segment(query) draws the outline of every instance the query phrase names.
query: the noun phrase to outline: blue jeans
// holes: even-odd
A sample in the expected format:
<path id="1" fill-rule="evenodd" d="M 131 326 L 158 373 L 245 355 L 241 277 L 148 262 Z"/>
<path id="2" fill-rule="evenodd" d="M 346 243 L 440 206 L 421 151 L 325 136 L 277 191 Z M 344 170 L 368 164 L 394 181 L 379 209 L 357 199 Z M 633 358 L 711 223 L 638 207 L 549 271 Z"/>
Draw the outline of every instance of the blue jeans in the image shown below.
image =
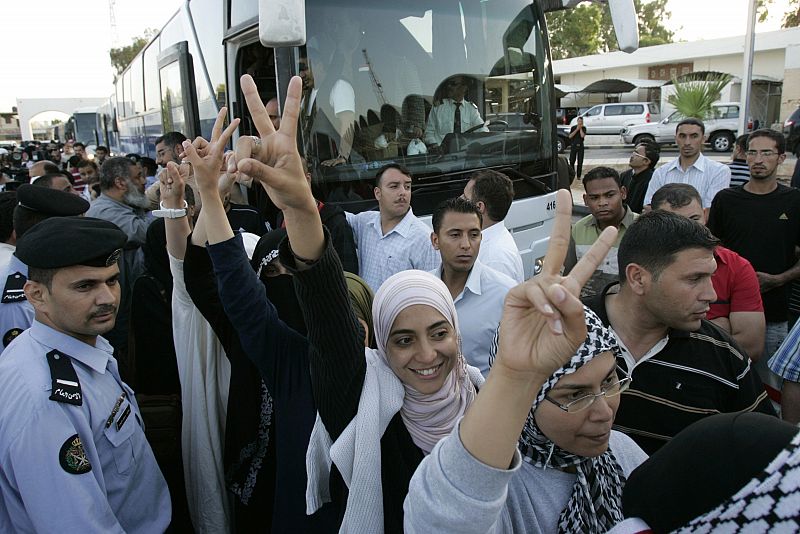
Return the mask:
<path id="1" fill-rule="evenodd" d="M 788 322 L 767 322 L 766 326 L 764 351 L 760 359 L 753 365 L 753 369 L 757 372 L 762 381 L 765 385 L 774 389 L 780 392 L 782 385 L 782 378 L 770 370 L 767 364 L 769 360 L 777 350 L 788 334 Z M 780 412 L 780 406 L 773 402 L 773 406 L 778 414 Z"/>

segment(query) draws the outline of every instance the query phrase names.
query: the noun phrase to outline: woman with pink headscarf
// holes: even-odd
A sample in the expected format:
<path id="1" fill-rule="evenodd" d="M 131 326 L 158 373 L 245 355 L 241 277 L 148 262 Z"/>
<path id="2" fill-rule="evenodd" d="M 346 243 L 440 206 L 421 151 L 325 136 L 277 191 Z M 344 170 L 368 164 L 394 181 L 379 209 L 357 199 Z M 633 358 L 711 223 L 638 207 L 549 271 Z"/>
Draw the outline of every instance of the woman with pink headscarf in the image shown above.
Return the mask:
<path id="1" fill-rule="evenodd" d="M 310 370 L 318 416 L 307 452 L 307 505 L 309 513 L 329 499 L 340 505 L 343 532 L 403 532 L 403 504 L 413 472 L 437 442 L 451 432 L 474 399 L 481 382 L 479 371 L 466 365 L 461 350 L 457 316 L 449 291 L 440 280 L 424 272 L 409 271 L 390 276 L 378 291 L 372 308 L 377 349 L 364 349 L 364 336 L 350 306 L 341 266 L 320 221 L 309 184 L 305 181 L 296 146 L 296 124 L 299 111 L 301 79 L 291 79 L 280 129 L 275 133 L 252 78 L 243 76 L 242 89 L 260 138 L 241 137 L 237 144 L 236 170 L 260 181 L 277 207 L 284 212 L 288 237 L 280 247 L 280 263 L 295 273 L 295 286 L 304 315 L 311 347 Z M 569 233 L 569 197 L 565 194 L 559 199 L 560 232 Z M 589 274 L 605 253 L 590 254 L 573 272 Z M 533 307 L 525 284 L 514 290 L 527 308 Z M 558 312 L 551 309 L 544 312 L 552 330 L 557 330 Z M 528 326 L 527 312 L 519 307 L 510 313 L 522 314 L 523 332 Z M 597 248 L 608 247 L 609 239 L 600 239 Z M 550 373 L 541 372 L 533 382 L 546 379 Z"/>

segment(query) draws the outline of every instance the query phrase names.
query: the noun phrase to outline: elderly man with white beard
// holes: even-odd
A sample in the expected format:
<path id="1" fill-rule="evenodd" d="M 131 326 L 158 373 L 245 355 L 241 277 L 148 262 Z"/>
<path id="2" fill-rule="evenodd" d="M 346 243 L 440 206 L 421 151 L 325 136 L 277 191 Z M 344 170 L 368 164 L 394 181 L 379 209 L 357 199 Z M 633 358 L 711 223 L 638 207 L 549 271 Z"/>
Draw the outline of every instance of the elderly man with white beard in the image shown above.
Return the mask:
<path id="1" fill-rule="evenodd" d="M 147 229 L 152 219 L 146 215 L 145 209 L 151 206 L 144 193 L 146 183 L 139 166 L 129 159 L 124 157 L 106 158 L 100 170 L 100 196 L 93 201 L 86 215 L 112 222 L 128 236 L 122 257 L 119 263 L 120 275 L 121 300 L 115 327 L 104 336 L 115 349 L 116 357 L 124 365 L 127 343 L 131 289 L 136 278 L 143 273 L 144 263 L 141 247 L 145 243 Z"/>

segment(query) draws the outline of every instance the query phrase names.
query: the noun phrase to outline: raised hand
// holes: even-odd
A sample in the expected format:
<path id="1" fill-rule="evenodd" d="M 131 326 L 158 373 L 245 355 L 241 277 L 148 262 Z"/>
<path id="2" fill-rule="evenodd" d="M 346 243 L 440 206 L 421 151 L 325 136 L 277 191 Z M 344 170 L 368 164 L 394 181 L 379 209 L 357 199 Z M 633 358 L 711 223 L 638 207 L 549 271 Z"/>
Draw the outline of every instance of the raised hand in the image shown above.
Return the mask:
<path id="1" fill-rule="evenodd" d="M 283 211 L 290 208 L 307 209 L 315 209 L 316 204 L 304 174 L 297 147 L 296 127 L 299 115 L 302 81 L 298 76 L 293 77 L 289 84 L 280 129 L 275 131 L 271 121 L 252 78 L 248 74 L 241 77 L 241 85 L 246 102 L 259 136 L 245 136 L 240 138 L 236 145 L 235 169 L 256 180 L 263 185 L 274 204 Z"/>
<path id="2" fill-rule="evenodd" d="M 173 162 L 169 162 L 165 171 L 159 174 L 159 185 L 161 201 L 166 208 L 182 208 L 184 198 L 185 184 L 188 177 L 188 167 L 184 165 L 178 165 Z"/>
<path id="3" fill-rule="evenodd" d="M 235 159 L 235 155 L 231 150 L 230 152 L 225 153 L 222 168 L 219 173 L 221 173 L 218 184 L 218 188 L 220 195 L 224 200 L 225 196 L 230 193 L 233 186 L 237 180 L 238 174 L 235 170 L 235 164 L 231 161 Z M 227 171 L 231 168 L 232 172 Z"/>
<path id="4" fill-rule="evenodd" d="M 225 147 L 239 123 L 239 119 L 233 119 L 223 132 L 223 127 L 228 108 L 222 107 L 219 113 L 212 130 L 211 140 L 206 143 L 201 143 L 196 139 L 194 143 L 185 140 L 183 144 L 185 158 L 191 163 L 194 171 L 194 176 L 201 193 L 208 193 L 213 190 L 217 195 L 217 186 L 224 155 Z M 200 151 L 195 145 L 199 145 Z"/>
<path id="5" fill-rule="evenodd" d="M 557 194 L 555 219 L 542 271 L 539 275 L 512 289 L 506 297 L 501 323 L 498 356 L 495 365 L 503 366 L 504 370 L 543 377 L 548 377 L 568 361 L 586 337 L 585 319 L 582 304 L 579 299 L 580 291 L 601 263 L 616 239 L 617 229 L 610 227 L 605 229 L 594 244 L 575 266 L 567 276 L 561 276 L 560 271 L 569 246 L 571 213 L 572 207 L 570 192 L 560 189 Z"/>

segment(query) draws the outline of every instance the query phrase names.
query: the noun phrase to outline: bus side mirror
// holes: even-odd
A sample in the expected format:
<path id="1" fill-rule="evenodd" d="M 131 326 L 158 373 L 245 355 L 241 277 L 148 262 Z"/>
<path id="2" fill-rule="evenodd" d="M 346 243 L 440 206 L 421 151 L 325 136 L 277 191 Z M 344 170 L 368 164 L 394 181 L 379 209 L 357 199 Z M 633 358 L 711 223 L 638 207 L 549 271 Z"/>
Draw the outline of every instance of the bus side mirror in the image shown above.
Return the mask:
<path id="1" fill-rule="evenodd" d="M 608 3 L 619 47 L 624 52 L 631 53 L 637 50 L 639 46 L 639 41 L 638 20 L 633 0 L 608 0 Z"/>
<path id="2" fill-rule="evenodd" d="M 305 0 L 259 0 L 259 37 L 261 44 L 267 47 L 303 46 L 306 42 Z"/>

